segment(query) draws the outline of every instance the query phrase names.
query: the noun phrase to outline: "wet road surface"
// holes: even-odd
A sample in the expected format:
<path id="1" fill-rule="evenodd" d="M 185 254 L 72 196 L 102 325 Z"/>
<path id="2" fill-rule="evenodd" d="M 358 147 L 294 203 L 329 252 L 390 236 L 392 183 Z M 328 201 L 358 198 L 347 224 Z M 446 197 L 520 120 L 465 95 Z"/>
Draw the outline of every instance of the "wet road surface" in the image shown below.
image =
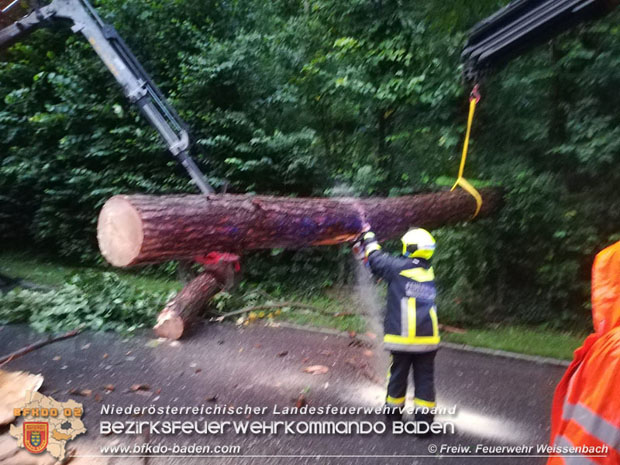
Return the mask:
<path id="1" fill-rule="evenodd" d="M 67 444 L 77 449 L 78 458 L 72 463 L 105 464 L 265 463 L 320 464 L 362 463 L 417 464 L 545 464 L 545 457 L 472 457 L 458 447 L 529 445 L 547 444 L 551 397 L 565 368 L 443 348 L 438 352 L 436 370 L 438 405 L 445 408 L 456 407 L 456 415 L 445 415 L 441 420 L 454 423 L 456 433 L 422 437 L 413 434 L 325 435 L 228 433 L 201 435 L 100 435 L 100 421 L 155 421 L 159 420 L 220 421 L 382 421 L 384 417 L 375 415 L 277 415 L 274 410 L 294 406 L 302 393 L 310 406 L 380 407 L 383 402 L 387 356 L 380 350 L 373 352 L 352 338 L 281 327 L 253 326 L 239 328 L 229 324 L 203 325 L 186 339 L 175 343 L 157 341 L 148 333 L 127 339 L 115 334 L 84 333 L 74 338 L 49 345 L 11 362 L 3 368 L 44 374 L 45 380 L 41 392 L 63 402 L 72 397 L 85 405 L 84 423 L 90 432 Z M 143 444 L 157 445 L 190 444 L 240 446 L 237 456 L 160 458 L 156 457 L 101 457 L 100 446 Z M 102 415 L 102 406 L 201 406 L 268 407 L 263 415 Z M 43 337 L 22 326 L 0 326 L 0 355 L 16 350 Z M 305 373 L 303 368 L 314 365 L 324 365 L 330 370 L 323 374 Z M 456 447 L 439 458 L 433 448 Z M 71 390 L 91 390 L 89 397 L 70 394 Z M 132 385 L 142 385 L 145 390 L 131 391 Z M 114 385 L 114 391 L 108 393 L 103 386 Z"/>

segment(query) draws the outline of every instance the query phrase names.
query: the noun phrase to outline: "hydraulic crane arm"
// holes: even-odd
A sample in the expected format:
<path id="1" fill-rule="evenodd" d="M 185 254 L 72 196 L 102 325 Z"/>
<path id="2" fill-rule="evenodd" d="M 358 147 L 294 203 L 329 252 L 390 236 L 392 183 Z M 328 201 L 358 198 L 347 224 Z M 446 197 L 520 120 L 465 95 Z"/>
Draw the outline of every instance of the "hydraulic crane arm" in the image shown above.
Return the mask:
<path id="1" fill-rule="evenodd" d="M 515 0 L 489 17 L 476 24 L 469 34 L 469 38 L 462 53 L 462 58 L 466 79 L 475 81 L 482 74 L 499 68 L 515 57 L 523 53 L 582 22 L 601 17 L 608 13 L 619 4 L 619 0 Z"/>
<path id="2" fill-rule="evenodd" d="M 170 152 L 178 159 L 203 194 L 210 194 L 215 192 L 189 155 L 189 136 L 184 122 L 170 105 L 115 29 L 103 21 L 88 0 L 54 0 L 49 4 L 37 9 L 0 31 L 0 49 L 7 47 L 20 40 L 35 29 L 51 23 L 66 20 L 71 21 L 71 31 L 84 35 L 105 65 L 110 71 L 121 86 L 126 97 L 139 108 L 148 121 L 159 133 L 166 143 Z"/>

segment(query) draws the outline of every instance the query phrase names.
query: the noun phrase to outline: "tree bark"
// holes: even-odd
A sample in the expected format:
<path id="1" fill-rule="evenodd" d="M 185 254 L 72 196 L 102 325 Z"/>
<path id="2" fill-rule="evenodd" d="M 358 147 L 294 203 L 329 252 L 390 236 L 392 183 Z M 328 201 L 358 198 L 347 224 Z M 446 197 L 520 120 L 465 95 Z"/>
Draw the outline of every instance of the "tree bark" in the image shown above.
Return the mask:
<path id="1" fill-rule="evenodd" d="M 247 250 L 278 248 L 296 248 L 344 243 L 354 240 L 368 224 L 381 240 L 393 238 L 414 226 L 431 228 L 470 219 L 475 211 L 475 200 L 463 190 L 392 198 L 370 199 L 338 198 L 293 198 L 243 195 L 127 196 L 116 196 L 107 201 L 100 214 L 98 225 L 98 241 L 103 256 L 113 265 L 121 267 L 172 260 L 185 260 L 214 251 L 240 254 Z M 502 199 L 501 192 L 496 189 L 482 189 L 483 204 L 479 217 L 489 215 L 500 207 Z"/>
<path id="2" fill-rule="evenodd" d="M 176 340 L 182 337 L 187 328 L 196 320 L 207 305 L 210 299 L 221 290 L 223 286 L 213 272 L 204 272 L 196 277 L 177 294 L 166 306 L 160 313 L 156 324 L 154 330 L 158 336 Z"/>

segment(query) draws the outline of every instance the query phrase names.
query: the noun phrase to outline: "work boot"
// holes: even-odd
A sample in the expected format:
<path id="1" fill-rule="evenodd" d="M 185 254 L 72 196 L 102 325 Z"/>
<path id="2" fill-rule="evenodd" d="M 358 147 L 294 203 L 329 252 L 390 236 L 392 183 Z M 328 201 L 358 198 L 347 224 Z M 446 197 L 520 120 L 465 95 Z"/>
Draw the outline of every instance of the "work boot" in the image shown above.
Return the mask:
<path id="1" fill-rule="evenodd" d="M 400 408 L 398 407 L 394 407 L 388 406 L 385 411 L 386 411 L 385 418 L 386 416 L 386 424 L 391 425 L 395 422 L 402 421 L 402 413 Z"/>
<path id="2" fill-rule="evenodd" d="M 430 428 L 433 423 L 434 419 L 434 415 L 430 413 L 415 413 L 415 421 L 417 425 L 417 430 L 423 432 L 418 432 L 416 436 L 422 437 L 426 437 L 430 436 L 434 434 L 430 429 Z"/>

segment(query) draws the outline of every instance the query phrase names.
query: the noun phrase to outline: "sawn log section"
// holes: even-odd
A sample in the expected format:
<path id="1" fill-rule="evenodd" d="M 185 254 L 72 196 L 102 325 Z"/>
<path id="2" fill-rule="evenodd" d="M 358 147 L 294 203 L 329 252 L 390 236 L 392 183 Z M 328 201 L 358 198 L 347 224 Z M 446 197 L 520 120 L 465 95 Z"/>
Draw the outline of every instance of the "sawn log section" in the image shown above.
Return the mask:
<path id="1" fill-rule="evenodd" d="M 353 240 L 362 232 L 367 222 L 381 241 L 403 233 L 412 226 L 431 228 L 470 219 L 475 209 L 475 200 L 463 190 L 452 191 L 391 198 L 296 198 L 242 195 L 189 195 L 169 196 L 119 195 L 108 200 L 100 213 L 98 225 L 98 241 L 103 256 L 113 265 L 121 267 L 179 259 L 188 259 L 214 251 L 219 251 L 240 254 L 247 250 L 277 248 L 295 248 L 343 243 Z M 501 192 L 496 189 L 481 189 L 484 202 L 479 217 L 486 216 L 498 209 L 501 203 Z"/>

